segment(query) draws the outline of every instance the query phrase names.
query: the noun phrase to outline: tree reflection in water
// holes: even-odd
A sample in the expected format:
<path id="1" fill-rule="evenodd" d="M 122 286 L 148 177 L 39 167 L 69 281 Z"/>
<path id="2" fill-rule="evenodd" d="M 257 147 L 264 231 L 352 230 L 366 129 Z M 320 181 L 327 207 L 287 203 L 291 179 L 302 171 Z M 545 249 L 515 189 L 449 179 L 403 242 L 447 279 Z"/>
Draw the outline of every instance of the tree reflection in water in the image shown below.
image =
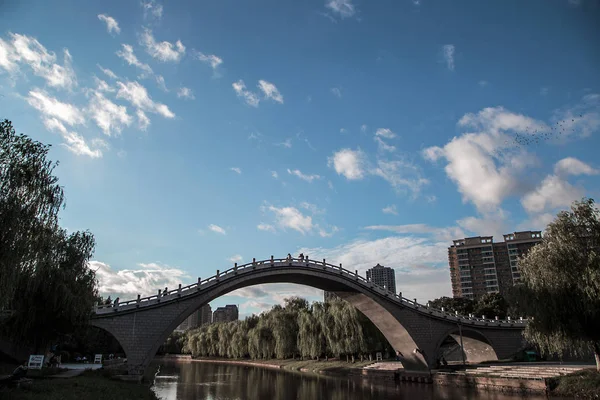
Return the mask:
<path id="1" fill-rule="evenodd" d="M 319 399 L 342 400 L 397 400 L 401 399 L 444 400 L 458 399 L 475 400 L 512 400 L 519 398 L 495 392 L 474 392 L 452 387 L 445 388 L 433 386 L 407 383 L 397 384 L 379 384 L 364 380 L 331 377 L 264 368 L 215 363 L 160 361 L 161 371 L 156 380 L 155 391 L 161 400 L 261 400 L 310 400 Z M 545 396 L 526 397 L 530 400 L 543 400 Z M 160 377 L 179 375 L 179 379 L 166 379 Z M 153 363 L 150 370 L 156 371 L 157 363 Z"/>

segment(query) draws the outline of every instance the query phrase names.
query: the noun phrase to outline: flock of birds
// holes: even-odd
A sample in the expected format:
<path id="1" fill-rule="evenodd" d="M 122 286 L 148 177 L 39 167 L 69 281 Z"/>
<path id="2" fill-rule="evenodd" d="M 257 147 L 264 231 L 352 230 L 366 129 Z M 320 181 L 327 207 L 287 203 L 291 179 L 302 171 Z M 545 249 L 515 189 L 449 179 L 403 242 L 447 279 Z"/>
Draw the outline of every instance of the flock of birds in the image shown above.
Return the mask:
<path id="1" fill-rule="evenodd" d="M 565 119 L 559 121 L 548 130 L 535 129 L 531 131 L 526 129 L 527 134 L 520 134 L 517 132 L 514 133 L 513 145 L 519 147 L 527 145 L 536 144 L 564 135 L 568 135 L 574 132 L 577 124 L 575 124 L 575 119 L 571 117 L 571 120 Z M 508 139 L 504 144 L 509 145 Z M 583 118 L 582 113 L 578 117 Z"/>

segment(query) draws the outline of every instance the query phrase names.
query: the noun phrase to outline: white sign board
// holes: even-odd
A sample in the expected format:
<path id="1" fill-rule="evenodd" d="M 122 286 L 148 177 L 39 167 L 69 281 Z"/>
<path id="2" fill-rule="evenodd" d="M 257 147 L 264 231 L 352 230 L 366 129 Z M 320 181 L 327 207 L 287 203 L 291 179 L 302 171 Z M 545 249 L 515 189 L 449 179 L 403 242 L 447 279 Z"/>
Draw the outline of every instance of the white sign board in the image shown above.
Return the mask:
<path id="1" fill-rule="evenodd" d="M 96 354 L 94 360 L 94 364 L 101 364 L 102 362 L 102 354 Z"/>
<path id="2" fill-rule="evenodd" d="M 30 355 L 28 366 L 29 369 L 42 369 L 44 359 L 44 355 Z"/>
<path id="3" fill-rule="evenodd" d="M 382 354 L 381 352 L 377 352 L 376 355 L 376 359 L 377 361 L 381 361 L 382 359 Z"/>

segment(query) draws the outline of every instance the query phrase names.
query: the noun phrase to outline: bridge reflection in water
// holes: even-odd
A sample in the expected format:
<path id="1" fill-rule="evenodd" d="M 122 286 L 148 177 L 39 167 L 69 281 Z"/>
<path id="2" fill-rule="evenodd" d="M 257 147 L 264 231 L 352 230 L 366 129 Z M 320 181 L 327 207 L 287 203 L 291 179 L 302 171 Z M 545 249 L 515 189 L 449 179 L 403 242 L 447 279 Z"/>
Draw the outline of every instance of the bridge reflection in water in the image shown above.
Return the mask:
<path id="1" fill-rule="evenodd" d="M 407 370 L 427 372 L 434 365 L 442 344 L 450 338 L 462 337 L 462 352 L 469 363 L 509 357 L 523 346 L 522 332 L 527 320 L 499 320 L 456 315 L 421 304 L 377 285 L 353 271 L 323 261 L 290 258 L 278 259 L 266 259 L 234 267 L 203 280 L 199 277 L 196 283 L 163 292 L 151 296 L 95 308 L 91 323 L 111 333 L 119 341 L 127 356 L 129 373 L 141 376 L 160 346 L 177 326 L 193 312 L 203 305 L 236 289 L 259 284 L 284 282 L 302 284 L 333 292 L 352 304 L 376 325 L 396 351 L 400 352 L 403 365 Z"/>

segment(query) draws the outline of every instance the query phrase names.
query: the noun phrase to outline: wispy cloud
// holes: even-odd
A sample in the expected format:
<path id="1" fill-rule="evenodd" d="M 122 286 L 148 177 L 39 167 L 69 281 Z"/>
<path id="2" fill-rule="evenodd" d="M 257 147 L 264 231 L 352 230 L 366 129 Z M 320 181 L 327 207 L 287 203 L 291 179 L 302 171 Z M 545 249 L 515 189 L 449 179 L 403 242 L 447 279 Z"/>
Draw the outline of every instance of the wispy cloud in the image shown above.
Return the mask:
<path id="1" fill-rule="evenodd" d="M 195 97 L 191 89 L 186 87 L 183 87 L 179 89 L 177 93 L 178 98 L 190 99 L 191 100 L 195 99 Z"/>
<path id="2" fill-rule="evenodd" d="M 229 261 L 234 262 L 239 262 L 243 260 L 243 257 L 241 255 L 237 254 L 228 259 Z"/>
<path id="3" fill-rule="evenodd" d="M 238 97 L 242 98 L 249 105 L 254 107 L 258 107 L 260 100 L 257 94 L 247 90 L 246 86 L 243 80 L 238 81 L 233 83 L 232 86 Z"/>
<path id="4" fill-rule="evenodd" d="M 124 127 L 129 126 L 132 122 L 133 118 L 127 113 L 127 108 L 124 106 L 115 104 L 104 96 L 101 92 L 97 91 L 93 93 L 89 106 L 87 110 L 97 125 L 107 136 L 111 136 L 112 133 L 120 133 Z"/>
<path id="5" fill-rule="evenodd" d="M 284 141 L 285 142 L 278 143 L 275 145 L 287 148 L 292 148 L 292 140 L 289 138 Z"/>
<path id="6" fill-rule="evenodd" d="M 353 150 L 346 148 L 347 149 L 342 149 L 334 153 L 328 160 L 328 165 L 333 167 L 336 172 L 340 175 L 342 175 L 349 180 L 361 180 L 365 175 L 365 163 L 366 157 L 363 151 L 359 150 Z"/>
<path id="7" fill-rule="evenodd" d="M 136 81 L 132 82 L 127 81 L 126 83 L 120 82 L 116 82 L 119 88 L 116 97 L 118 98 L 122 98 L 128 101 L 135 107 L 145 112 L 150 112 L 158 114 L 166 118 L 174 118 L 175 114 L 165 105 L 152 100 L 145 87 L 140 84 Z"/>
<path id="8" fill-rule="evenodd" d="M 274 179 L 278 179 L 278 173 L 275 171 L 271 171 L 271 175 Z"/>
<path id="9" fill-rule="evenodd" d="M 26 99 L 29 105 L 37 109 L 46 118 L 57 118 L 70 126 L 84 124 L 85 120 L 83 112 L 78 108 L 72 104 L 64 103 L 53 97 L 43 90 L 38 89 L 29 90 L 28 96 Z"/>
<path id="10" fill-rule="evenodd" d="M 77 86 L 77 80 L 75 72 L 72 67 L 72 59 L 71 55 L 67 49 L 62 50 L 64 59 L 63 65 L 56 63 L 57 57 L 55 53 L 47 50 L 38 40 L 30 36 L 17 34 L 9 33 L 9 42 L 0 39 L 0 67 L 11 74 L 17 74 L 20 70 L 20 66 L 29 66 L 35 75 L 44 79 L 48 85 L 54 88 L 70 90 Z"/>
<path id="11" fill-rule="evenodd" d="M 444 59 L 449 70 L 454 71 L 455 67 L 454 57 L 455 51 L 455 46 L 452 44 L 445 44 L 442 49 L 444 58 Z"/>
<path id="12" fill-rule="evenodd" d="M 126 61 L 130 65 L 134 66 L 142 71 L 142 77 L 146 77 L 153 74 L 151 67 L 147 64 L 141 62 L 135 55 L 133 51 L 133 46 L 126 44 L 122 44 L 122 49 L 116 52 L 116 55 Z"/>
<path id="13" fill-rule="evenodd" d="M 351 0 L 326 0 L 325 6 L 330 10 L 336 15 L 342 18 L 346 18 L 351 17 L 356 14 L 356 9 L 354 5 Z"/>
<path id="14" fill-rule="evenodd" d="M 397 210 L 396 205 L 391 205 L 382 209 L 382 212 L 386 214 L 398 215 L 398 211 Z"/>
<path id="15" fill-rule="evenodd" d="M 163 15 L 163 6 L 154 0 L 144 0 L 140 3 L 144 10 L 144 19 L 152 18 L 160 20 Z"/>
<path id="16" fill-rule="evenodd" d="M 275 85 L 271 83 L 264 80 L 259 80 L 258 86 L 260 90 L 264 93 L 265 98 L 274 100 L 276 102 L 283 104 L 284 102 L 283 97 Z"/>
<path id="17" fill-rule="evenodd" d="M 105 68 L 104 69 L 101 65 L 97 64 L 98 68 L 107 76 L 112 79 L 118 79 L 118 77 L 112 70 Z"/>
<path id="18" fill-rule="evenodd" d="M 226 234 L 226 230 L 219 226 L 214 224 L 210 224 L 207 228 L 213 232 L 224 235 Z"/>
<path id="19" fill-rule="evenodd" d="M 68 131 L 61 121 L 55 118 L 46 118 L 42 121 L 48 130 L 60 133 L 64 141 L 63 145 L 74 154 L 88 156 L 92 158 L 98 158 L 102 157 L 102 151 L 97 147 L 106 147 L 106 143 L 98 139 L 92 141 L 92 146 L 96 148 L 93 150 L 83 137 L 76 132 Z"/>
<path id="20" fill-rule="evenodd" d="M 310 183 L 312 183 L 313 180 L 317 180 L 321 178 L 321 176 L 316 174 L 312 175 L 307 175 L 303 173 L 299 170 L 297 169 L 293 170 L 287 169 L 288 174 L 294 175 L 295 176 Z"/>
<path id="21" fill-rule="evenodd" d="M 208 54 L 208 55 L 198 51 L 196 53 L 195 51 L 195 56 L 198 60 L 202 62 L 210 65 L 214 72 L 215 70 L 216 72 L 217 68 L 223 63 L 223 59 L 213 54 Z"/>
<path id="22" fill-rule="evenodd" d="M 114 18 L 109 16 L 105 14 L 99 14 L 98 16 L 99 20 L 100 20 L 106 23 L 108 33 L 113 33 L 120 34 L 121 29 L 120 28 L 117 21 Z"/>
<path id="23" fill-rule="evenodd" d="M 343 97 L 342 96 L 341 89 L 336 87 L 332 88 L 330 90 L 333 95 L 339 98 Z"/>
<path id="24" fill-rule="evenodd" d="M 242 170 L 240 168 L 236 167 L 231 167 L 230 170 L 237 173 L 237 174 L 241 174 L 242 172 Z"/>
<path id="25" fill-rule="evenodd" d="M 257 225 L 257 229 L 259 230 L 271 232 L 275 232 L 276 231 L 274 226 L 269 224 L 263 223 L 261 223 Z"/>
<path id="26" fill-rule="evenodd" d="M 178 40 L 173 44 L 167 41 L 157 42 L 152 34 L 152 30 L 145 28 L 140 38 L 140 44 L 145 46 L 147 53 L 157 60 L 164 62 L 179 62 L 184 55 L 186 50 L 185 46 Z"/>

